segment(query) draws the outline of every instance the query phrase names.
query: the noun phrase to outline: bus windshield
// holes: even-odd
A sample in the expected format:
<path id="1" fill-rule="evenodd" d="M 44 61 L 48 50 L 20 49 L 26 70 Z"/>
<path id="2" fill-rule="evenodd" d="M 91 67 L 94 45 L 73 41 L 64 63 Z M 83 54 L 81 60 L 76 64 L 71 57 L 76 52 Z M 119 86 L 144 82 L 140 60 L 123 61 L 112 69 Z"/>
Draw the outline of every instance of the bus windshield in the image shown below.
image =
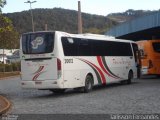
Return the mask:
<path id="1" fill-rule="evenodd" d="M 160 54 L 160 42 L 155 42 L 151 45 L 153 45 L 153 48 L 155 52 L 159 52 Z"/>
<path id="2" fill-rule="evenodd" d="M 22 49 L 24 54 L 36 54 L 51 53 L 53 51 L 54 45 L 54 34 L 50 32 L 45 32 L 41 33 L 35 33 L 23 34 L 22 37 Z"/>

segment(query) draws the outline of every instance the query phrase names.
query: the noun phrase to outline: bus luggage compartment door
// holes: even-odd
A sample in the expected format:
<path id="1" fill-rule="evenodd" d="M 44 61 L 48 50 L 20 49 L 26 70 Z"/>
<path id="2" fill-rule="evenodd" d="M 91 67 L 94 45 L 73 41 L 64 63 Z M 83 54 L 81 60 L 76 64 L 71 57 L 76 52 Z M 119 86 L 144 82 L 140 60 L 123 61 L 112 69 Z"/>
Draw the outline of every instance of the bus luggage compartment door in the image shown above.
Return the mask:
<path id="1" fill-rule="evenodd" d="M 30 80 L 34 81 L 39 80 L 53 80 L 58 78 L 57 63 L 57 58 L 50 58 L 48 59 L 32 59 L 22 60 L 21 62 L 21 66 L 22 80 Z"/>

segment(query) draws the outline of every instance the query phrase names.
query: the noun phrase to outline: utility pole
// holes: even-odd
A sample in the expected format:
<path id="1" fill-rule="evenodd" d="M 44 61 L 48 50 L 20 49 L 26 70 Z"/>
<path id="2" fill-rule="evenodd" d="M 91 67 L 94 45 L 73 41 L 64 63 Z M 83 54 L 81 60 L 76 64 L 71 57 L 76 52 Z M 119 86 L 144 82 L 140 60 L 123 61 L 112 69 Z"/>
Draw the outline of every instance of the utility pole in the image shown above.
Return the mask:
<path id="1" fill-rule="evenodd" d="M 78 1 L 78 34 L 82 34 L 82 22 L 81 9 L 81 3 L 82 2 Z"/>
<path id="2" fill-rule="evenodd" d="M 48 29 L 48 24 L 45 24 L 45 31 L 49 30 Z"/>
<path id="3" fill-rule="evenodd" d="M 31 4 L 36 2 L 38 1 L 31 1 L 29 0 L 26 2 L 23 3 L 29 3 L 30 5 L 31 16 L 32 24 L 32 31 L 34 32 L 35 31 L 34 24 L 33 16 Z"/>

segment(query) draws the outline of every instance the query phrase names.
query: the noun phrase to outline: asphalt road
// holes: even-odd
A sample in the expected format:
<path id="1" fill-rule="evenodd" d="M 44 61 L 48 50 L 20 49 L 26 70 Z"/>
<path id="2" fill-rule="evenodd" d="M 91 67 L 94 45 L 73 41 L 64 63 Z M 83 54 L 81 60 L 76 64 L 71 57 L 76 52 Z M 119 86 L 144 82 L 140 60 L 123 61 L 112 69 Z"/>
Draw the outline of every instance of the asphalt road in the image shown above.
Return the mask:
<path id="1" fill-rule="evenodd" d="M 12 108 L 9 112 L 12 114 L 68 114 L 144 114 L 160 113 L 160 79 L 152 78 L 137 79 L 130 85 L 124 85 L 116 84 L 108 85 L 104 87 L 97 87 L 90 93 L 80 93 L 70 90 L 63 94 L 54 94 L 50 91 L 32 90 L 31 89 L 27 90 L 21 89 L 20 84 L 20 78 L 16 77 L 8 80 L 0 80 L 0 93 L 7 96 L 12 103 Z"/>

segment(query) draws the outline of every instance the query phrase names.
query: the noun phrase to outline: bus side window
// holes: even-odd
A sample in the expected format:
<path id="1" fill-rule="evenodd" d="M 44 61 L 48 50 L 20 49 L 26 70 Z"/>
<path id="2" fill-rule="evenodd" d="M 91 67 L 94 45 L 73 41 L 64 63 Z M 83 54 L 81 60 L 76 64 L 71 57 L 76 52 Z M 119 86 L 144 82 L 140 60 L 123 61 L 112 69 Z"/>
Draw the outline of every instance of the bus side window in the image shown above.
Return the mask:
<path id="1" fill-rule="evenodd" d="M 86 39 L 81 39 L 78 47 L 78 56 L 91 56 L 91 46 L 90 42 Z"/>
<path id="2" fill-rule="evenodd" d="M 62 42 L 64 54 L 66 56 L 77 56 L 78 50 L 78 41 L 77 40 L 72 38 L 62 37 Z"/>

